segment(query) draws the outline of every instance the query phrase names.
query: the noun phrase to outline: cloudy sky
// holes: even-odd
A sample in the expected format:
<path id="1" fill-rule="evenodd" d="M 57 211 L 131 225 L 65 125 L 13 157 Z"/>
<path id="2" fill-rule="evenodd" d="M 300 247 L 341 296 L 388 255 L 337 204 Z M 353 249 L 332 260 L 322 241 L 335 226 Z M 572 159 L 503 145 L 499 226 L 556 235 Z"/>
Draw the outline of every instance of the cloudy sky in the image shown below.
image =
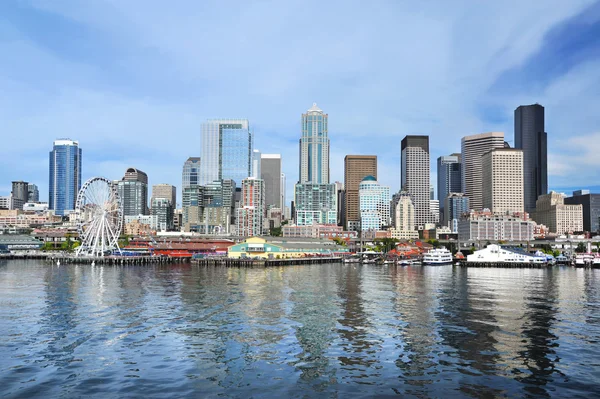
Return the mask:
<path id="1" fill-rule="evenodd" d="M 98 175 L 118 180 L 129 165 L 148 172 L 150 184 L 169 183 L 180 187 L 182 163 L 190 156 L 200 156 L 200 124 L 208 118 L 248 117 L 256 134 L 255 146 L 264 153 L 281 153 L 288 180 L 288 202 L 294 181 L 298 180 L 298 142 L 301 116 L 315 101 L 329 116 L 332 180 L 343 180 L 343 157 L 347 154 L 378 154 L 380 181 L 397 191 L 400 178 L 400 140 L 409 133 L 430 135 L 433 182 L 436 157 L 460 151 L 460 137 L 488 131 L 504 131 L 507 141 L 513 143 L 513 112 L 517 105 L 539 103 L 545 106 L 549 153 L 549 187 L 561 191 L 600 186 L 600 2 L 584 0 L 480 1 L 259 1 L 47 0 L 6 0 L 0 2 L 0 147 L 0 195 L 9 194 L 11 180 L 24 180 L 39 184 L 42 201 L 48 198 L 48 154 L 55 138 L 78 139 L 83 150 L 83 179 Z"/>

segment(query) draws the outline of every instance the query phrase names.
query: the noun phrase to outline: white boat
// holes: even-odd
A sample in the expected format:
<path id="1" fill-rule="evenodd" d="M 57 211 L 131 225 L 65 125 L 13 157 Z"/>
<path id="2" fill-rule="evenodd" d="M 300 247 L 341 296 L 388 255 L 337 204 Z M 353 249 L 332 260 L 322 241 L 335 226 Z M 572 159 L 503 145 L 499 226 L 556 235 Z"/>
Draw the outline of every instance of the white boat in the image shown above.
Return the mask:
<path id="1" fill-rule="evenodd" d="M 467 263 L 471 262 L 492 263 L 523 263 L 546 264 L 547 260 L 545 256 L 535 256 L 519 248 L 511 247 L 502 247 L 492 243 L 485 248 L 474 252 L 473 254 L 467 256 Z"/>
<path id="2" fill-rule="evenodd" d="M 592 267 L 599 268 L 600 268 L 600 256 L 596 255 L 593 260 L 592 263 Z"/>
<path id="3" fill-rule="evenodd" d="M 445 248 L 436 248 L 431 250 L 424 254 L 423 259 L 423 264 L 428 265 L 437 265 L 452 264 L 453 260 L 451 252 Z"/>

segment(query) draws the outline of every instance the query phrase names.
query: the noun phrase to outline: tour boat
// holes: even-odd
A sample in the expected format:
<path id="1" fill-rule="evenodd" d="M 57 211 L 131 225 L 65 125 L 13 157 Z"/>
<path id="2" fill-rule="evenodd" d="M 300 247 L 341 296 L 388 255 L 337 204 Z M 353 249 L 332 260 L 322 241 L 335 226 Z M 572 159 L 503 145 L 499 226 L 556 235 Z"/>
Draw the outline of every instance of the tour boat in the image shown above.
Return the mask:
<path id="1" fill-rule="evenodd" d="M 445 248 L 436 248 L 429 251 L 424 255 L 423 260 L 423 265 L 437 265 L 452 264 L 453 260 L 452 253 Z"/>

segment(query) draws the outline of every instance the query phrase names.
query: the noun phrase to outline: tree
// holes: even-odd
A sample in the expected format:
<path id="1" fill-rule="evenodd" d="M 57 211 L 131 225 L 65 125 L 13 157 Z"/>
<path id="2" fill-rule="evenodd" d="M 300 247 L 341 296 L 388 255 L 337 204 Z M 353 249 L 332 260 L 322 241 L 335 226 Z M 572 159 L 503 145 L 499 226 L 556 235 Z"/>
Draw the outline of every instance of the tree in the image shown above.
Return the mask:
<path id="1" fill-rule="evenodd" d="M 426 241 L 428 242 L 427 243 L 431 244 L 435 248 L 439 247 L 440 244 L 438 240 L 436 239 L 430 239 Z"/>
<path id="2" fill-rule="evenodd" d="M 584 243 L 580 242 L 577 246 L 575 250 L 575 252 L 579 253 L 583 253 L 586 252 L 586 247 Z"/>
<path id="3" fill-rule="evenodd" d="M 332 240 L 338 245 L 343 246 L 347 246 L 347 243 L 343 238 L 339 237 L 334 237 Z"/>
<path id="4" fill-rule="evenodd" d="M 269 233 L 270 235 L 276 237 L 282 236 L 282 227 L 280 227 L 270 228 Z"/>

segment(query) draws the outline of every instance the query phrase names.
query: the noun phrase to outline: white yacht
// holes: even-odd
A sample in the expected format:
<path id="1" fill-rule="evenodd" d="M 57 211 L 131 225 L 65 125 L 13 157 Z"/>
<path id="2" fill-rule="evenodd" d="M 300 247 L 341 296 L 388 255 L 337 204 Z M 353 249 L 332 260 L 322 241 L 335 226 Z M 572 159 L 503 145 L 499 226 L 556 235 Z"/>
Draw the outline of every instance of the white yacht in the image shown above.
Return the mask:
<path id="1" fill-rule="evenodd" d="M 453 260 L 451 252 L 445 248 L 436 248 L 429 251 L 424 255 L 423 260 L 423 265 L 438 265 L 451 264 Z"/>
<path id="2" fill-rule="evenodd" d="M 539 256 L 533 255 L 519 248 L 507 247 L 502 247 L 492 243 L 485 248 L 474 252 L 473 254 L 467 256 L 467 263 L 472 262 L 495 263 L 525 263 L 546 264 L 547 260 L 545 256 Z"/>

